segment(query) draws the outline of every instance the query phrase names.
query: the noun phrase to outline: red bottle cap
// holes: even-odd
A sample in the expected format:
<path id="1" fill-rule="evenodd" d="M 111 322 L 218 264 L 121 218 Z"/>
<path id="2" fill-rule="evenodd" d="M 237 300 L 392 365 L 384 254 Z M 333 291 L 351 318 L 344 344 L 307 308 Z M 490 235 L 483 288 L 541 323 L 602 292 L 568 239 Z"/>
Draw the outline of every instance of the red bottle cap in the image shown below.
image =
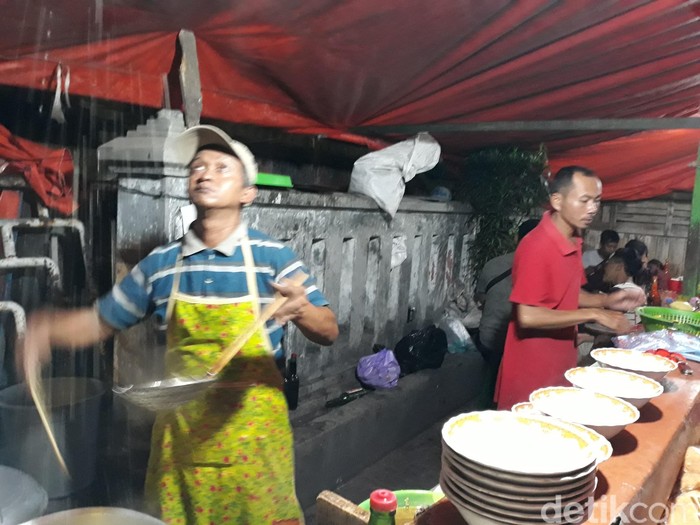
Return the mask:
<path id="1" fill-rule="evenodd" d="M 370 496 L 370 506 L 373 510 L 381 512 L 394 512 L 397 508 L 397 499 L 395 495 L 392 491 L 384 489 L 377 489 L 372 492 Z"/>

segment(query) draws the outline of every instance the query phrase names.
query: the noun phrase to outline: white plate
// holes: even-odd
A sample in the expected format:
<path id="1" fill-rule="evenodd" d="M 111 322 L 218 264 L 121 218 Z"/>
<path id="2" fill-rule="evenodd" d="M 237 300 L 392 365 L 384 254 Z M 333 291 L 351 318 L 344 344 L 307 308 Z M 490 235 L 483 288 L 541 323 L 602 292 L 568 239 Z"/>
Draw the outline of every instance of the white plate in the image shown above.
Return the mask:
<path id="1" fill-rule="evenodd" d="M 568 370 L 565 374 L 566 379 L 575 386 L 581 388 L 621 398 L 639 409 L 651 399 L 660 395 L 664 392 L 663 386 L 656 381 L 645 376 L 632 372 L 610 368 L 596 367 L 579 367 Z"/>
<path id="2" fill-rule="evenodd" d="M 448 447 L 458 454 L 483 465 L 505 471 L 526 474 L 557 474 L 581 470 L 595 461 L 595 452 L 588 442 L 578 434 L 549 421 L 506 411 L 484 411 L 466 413 L 454 417 L 447 421 L 442 429 L 442 437 Z"/>
<path id="3" fill-rule="evenodd" d="M 530 396 L 530 400 L 537 409 L 556 418 L 587 426 L 609 439 L 618 433 L 627 425 L 635 422 L 639 417 L 639 410 L 629 403 L 619 398 L 582 389 L 570 387 L 549 387 L 536 390 Z"/>
<path id="4" fill-rule="evenodd" d="M 610 367 L 634 372 L 650 378 L 659 381 L 667 374 L 677 368 L 677 363 L 664 357 L 635 350 L 611 348 L 601 348 L 590 351 L 590 356 L 603 365 Z"/>

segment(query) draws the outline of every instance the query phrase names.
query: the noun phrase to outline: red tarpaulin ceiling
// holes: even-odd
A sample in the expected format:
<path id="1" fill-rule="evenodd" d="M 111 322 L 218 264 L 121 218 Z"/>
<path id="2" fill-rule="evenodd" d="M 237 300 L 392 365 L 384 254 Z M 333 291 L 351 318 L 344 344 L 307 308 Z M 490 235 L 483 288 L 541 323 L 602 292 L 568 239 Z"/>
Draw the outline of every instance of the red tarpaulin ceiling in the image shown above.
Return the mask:
<path id="1" fill-rule="evenodd" d="M 696 115 L 700 104 L 700 4 L 696 1 L 666 0 L 587 0 L 575 1 L 531 0 L 452 0 L 381 2 L 374 0 L 307 0 L 303 2 L 200 0 L 68 0 L 61 2 L 34 0 L 30 2 L 4 2 L 0 26 L 0 83 L 53 90 L 57 63 L 70 69 L 69 92 L 159 108 L 163 99 L 162 77 L 172 68 L 179 29 L 191 29 L 196 37 L 202 88 L 204 118 L 282 128 L 292 132 L 322 134 L 333 138 L 362 142 L 364 127 L 408 125 L 418 130 L 426 124 L 603 118 L 686 117 Z M 612 156 L 581 154 L 583 148 L 630 133 L 588 131 L 548 133 L 463 133 L 435 134 L 446 153 L 461 155 L 476 147 L 500 144 L 532 145 L 544 141 L 557 161 L 584 157 L 604 164 L 617 157 L 612 149 L 623 143 L 615 141 L 590 151 L 613 151 Z M 686 164 L 697 148 L 688 142 L 681 158 L 649 158 L 651 165 L 666 167 L 648 174 L 667 182 L 669 168 L 678 175 L 679 187 L 687 187 L 694 173 Z M 640 187 L 613 163 L 591 166 L 619 178 L 616 195 L 639 198 L 631 189 Z M 636 146 L 625 143 L 629 155 L 651 154 L 642 135 Z"/>

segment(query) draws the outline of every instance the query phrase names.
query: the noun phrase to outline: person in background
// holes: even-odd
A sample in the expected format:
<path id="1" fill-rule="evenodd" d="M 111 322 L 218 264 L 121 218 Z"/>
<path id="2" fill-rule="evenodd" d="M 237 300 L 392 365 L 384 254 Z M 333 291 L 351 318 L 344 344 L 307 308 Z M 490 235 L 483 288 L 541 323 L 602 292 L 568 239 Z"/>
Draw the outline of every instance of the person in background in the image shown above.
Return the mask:
<path id="1" fill-rule="evenodd" d="M 648 253 L 648 249 L 645 243 L 638 239 L 632 239 L 625 244 L 625 248 L 629 248 L 635 251 L 642 263 L 642 268 L 646 268 L 649 261 Z"/>
<path id="2" fill-rule="evenodd" d="M 284 354 L 280 345 L 285 322 L 292 321 L 307 338 L 321 345 L 331 345 L 339 333 L 336 318 L 311 276 L 300 286 L 288 279 L 306 269 L 290 248 L 260 232 L 246 227 L 240 210 L 255 199 L 257 166 L 249 148 L 212 126 L 194 126 L 176 138 L 174 148 L 181 163 L 189 167 L 188 193 L 198 215 L 183 238 L 154 250 L 92 308 L 44 311 L 31 315 L 18 354 L 18 366 L 28 375 L 36 374 L 40 363 L 49 360 L 51 347 L 80 349 L 107 338 L 153 314 L 167 332 L 166 372 L 172 377 L 198 377 L 211 367 L 226 347 L 251 326 L 277 291 L 289 299 L 266 326 L 254 334 L 220 374 L 220 380 L 200 397 L 173 410 L 159 412 L 154 426 L 146 483 L 146 500 L 152 512 L 168 523 L 199 525 L 218 523 L 261 525 L 288 520 L 303 520 L 294 485 L 293 441 L 281 376 L 274 358 Z"/>
<path id="3" fill-rule="evenodd" d="M 660 260 L 656 259 L 650 259 L 647 263 L 647 268 L 649 272 L 650 275 L 653 276 L 658 275 L 661 270 L 663 266 L 663 264 Z"/>
<path id="4" fill-rule="evenodd" d="M 648 296 L 650 294 L 653 278 L 660 275 L 664 264 L 659 259 L 651 259 L 646 263 L 646 267 L 643 268 L 635 278 L 634 282 L 643 288 Z"/>
<path id="5" fill-rule="evenodd" d="M 619 242 L 619 236 L 616 231 L 607 229 L 601 233 L 598 249 L 590 250 L 585 251 L 582 256 L 582 262 L 587 275 L 593 272 L 597 266 L 601 265 L 605 261 L 617 250 Z"/>
<path id="6" fill-rule="evenodd" d="M 496 378 L 502 357 L 509 323 L 512 311 L 512 305 L 509 299 L 512 288 L 512 268 L 515 252 L 511 252 L 486 261 L 476 285 L 475 298 L 478 307 L 483 310 L 475 343 L 487 364 L 488 368 L 487 380 L 485 386 L 485 402 L 490 404 L 493 399 Z M 518 244 L 531 231 L 538 225 L 540 219 L 530 219 L 523 222 L 518 229 Z"/>
<path id="7" fill-rule="evenodd" d="M 630 248 L 624 248 L 616 251 L 605 263 L 604 274 L 603 280 L 611 287 L 611 292 L 623 289 L 637 289 L 646 295 L 646 293 L 643 288 L 634 283 L 634 280 L 642 270 L 642 263 L 635 251 Z M 625 313 L 628 320 L 633 324 L 637 324 L 638 320 L 634 311 L 629 311 Z"/>
<path id="8" fill-rule="evenodd" d="M 504 353 L 497 380 L 495 399 L 499 409 L 509 409 L 516 403 L 528 400 L 532 391 L 542 387 L 565 384 L 564 371 L 576 366 L 578 355 L 575 345 L 577 324 L 594 321 L 618 333 L 627 333 L 633 328 L 622 313 L 645 303 L 645 294 L 634 290 L 621 290 L 608 295 L 589 293 L 581 289 L 585 279 L 581 257 L 581 232 L 591 224 L 600 206 L 602 183 L 592 170 L 577 166 L 569 166 L 559 170 L 548 185 L 552 211 L 546 212 L 537 227 L 525 237 L 516 250 L 513 266 L 513 288 L 510 299 L 513 304 L 513 313 L 508 329 Z"/>

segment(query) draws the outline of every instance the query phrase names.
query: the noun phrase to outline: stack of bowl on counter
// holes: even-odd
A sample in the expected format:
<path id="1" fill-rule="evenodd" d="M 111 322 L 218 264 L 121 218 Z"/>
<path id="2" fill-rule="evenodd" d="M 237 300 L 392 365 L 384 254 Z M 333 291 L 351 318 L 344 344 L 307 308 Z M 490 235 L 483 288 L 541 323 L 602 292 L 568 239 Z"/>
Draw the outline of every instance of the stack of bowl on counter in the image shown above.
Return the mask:
<path id="1" fill-rule="evenodd" d="M 440 477 L 441 489 L 470 525 L 572 524 L 581 523 L 588 518 L 593 502 L 598 465 L 611 457 L 613 448 L 609 440 L 640 417 L 639 409 L 652 399 L 664 393 L 664 388 L 658 381 L 678 366 L 675 362 L 660 356 L 633 350 L 602 348 L 590 352 L 597 365 L 569 369 L 565 378 L 574 386 L 541 388 L 533 392 L 528 403 L 519 403 L 510 411 L 486 411 L 461 414 L 446 422 L 442 430 L 442 465 Z"/>

